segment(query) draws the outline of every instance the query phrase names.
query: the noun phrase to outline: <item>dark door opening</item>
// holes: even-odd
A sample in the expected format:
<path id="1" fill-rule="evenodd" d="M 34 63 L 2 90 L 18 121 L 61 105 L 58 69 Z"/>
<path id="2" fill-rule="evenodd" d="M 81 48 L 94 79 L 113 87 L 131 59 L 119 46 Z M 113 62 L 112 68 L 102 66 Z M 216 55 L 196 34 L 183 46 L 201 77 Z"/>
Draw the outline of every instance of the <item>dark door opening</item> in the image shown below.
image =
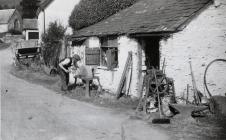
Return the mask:
<path id="1" fill-rule="evenodd" d="M 149 69 L 153 67 L 159 69 L 160 63 L 160 52 L 159 47 L 160 37 L 145 37 L 141 39 L 144 41 L 144 49 L 146 58 L 145 63 L 145 64 L 147 67 L 147 69 Z"/>

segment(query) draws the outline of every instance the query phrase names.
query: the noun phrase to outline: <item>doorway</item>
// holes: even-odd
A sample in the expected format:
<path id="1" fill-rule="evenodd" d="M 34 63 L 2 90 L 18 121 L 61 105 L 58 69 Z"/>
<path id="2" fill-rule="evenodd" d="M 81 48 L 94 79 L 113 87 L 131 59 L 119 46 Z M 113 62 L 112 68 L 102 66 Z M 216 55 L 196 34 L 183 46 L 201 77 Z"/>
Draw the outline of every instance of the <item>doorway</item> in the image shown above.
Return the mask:
<path id="1" fill-rule="evenodd" d="M 159 69 L 160 65 L 160 49 L 159 51 L 160 47 L 159 43 L 160 41 L 160 37 L 146 37 L 142 38 L 142 39 L 144 43 L 144 50 L 146 58 L 145 63 L 145 64 L 147 67 L 147 69 L 151 69 L 153 67 L 157 69 Z"/>

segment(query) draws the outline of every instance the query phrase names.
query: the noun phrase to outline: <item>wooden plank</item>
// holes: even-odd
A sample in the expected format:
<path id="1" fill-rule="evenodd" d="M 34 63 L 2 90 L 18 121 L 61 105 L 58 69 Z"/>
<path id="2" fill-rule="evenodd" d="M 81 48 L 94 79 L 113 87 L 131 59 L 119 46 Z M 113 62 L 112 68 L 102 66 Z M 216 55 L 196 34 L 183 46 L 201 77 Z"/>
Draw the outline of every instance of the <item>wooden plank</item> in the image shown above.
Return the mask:
<path id="1" fill-rule="evenodd" d="M 130 90 L 131 86 L 132 79 L 133 71 L 133 65 L 132 62 L 128 70 L 128 76 L 126 80 L 125 87 L 126 85 L 126 90 L 125 94 L 128 95 L 129 95 Z M 141 75 L 141 77 L 142 77 L 142 76 Z"/>
<path id="2" fill-rule="evenodd" d="M 98 65 L 99 67 L 100 63 L 100 48 L 86 48 L 85 53 L 85 64 L 88 65 Z"/>
<path id="3" fill-rule="evenodd" d="M 128 54 L 127 61 L 126 61 L 124 69 L 122 74 L 118 88 L 116 93 L 117 97 L 118 100 L 120 98 L 122 89 L 124 84 L 123 84 L 125 81 L 127 72 L 128 72 L 129 65 L 131 64 L 132 60 L 132 53 L 131 50 Z"/>
<path id="4" fill-rule="evenodd" d="M 90 96 L 90 79 L 86 79 L 86 90 L 85 95 L 88 99 Z"/>
<path id="5" fill-rule="evenodd" d="M 187 91 L 186 100 L 186 104 L 188 104 L 189 96 L 189 84 L 187 84 Z"/>

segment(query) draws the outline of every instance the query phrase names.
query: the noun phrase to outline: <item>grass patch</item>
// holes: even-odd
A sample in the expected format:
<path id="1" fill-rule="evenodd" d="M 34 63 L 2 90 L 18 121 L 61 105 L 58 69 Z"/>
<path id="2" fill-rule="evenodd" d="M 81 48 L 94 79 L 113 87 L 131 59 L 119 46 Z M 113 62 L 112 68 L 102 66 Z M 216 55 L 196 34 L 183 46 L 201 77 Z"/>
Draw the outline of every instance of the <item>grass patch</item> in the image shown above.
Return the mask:
<path id="1" fill-rule="evenodd" d="M 123 97 L 118 100 L 116 99 L 116 95 L 103 90 L 102 94 L 100 92 L 96 90 L 90 90 L 91 96 L 90 98 L 85 97 L 85 90 L 84 86 L 78 86 L 73 90 L 65 95 L 63 91 L 61 91 L 61 85 L 59 76 L 57 76 L 53 77 L 46 74 L 42 71 L 35 71 L 31 69 L 13 67 L 11 70 L 11 74 L 17 77 L 25 80 L 32 83 L 37 84 L 54 91 L 59 94 L 64 94 L 64 96 L 81 101 L 91 103 L 98 106 L 110 108 L 115 108 L 124 110 L 131 109 L 135 109 L 138 103 L 138 99 L 133 99 L 129 97 Z"/>

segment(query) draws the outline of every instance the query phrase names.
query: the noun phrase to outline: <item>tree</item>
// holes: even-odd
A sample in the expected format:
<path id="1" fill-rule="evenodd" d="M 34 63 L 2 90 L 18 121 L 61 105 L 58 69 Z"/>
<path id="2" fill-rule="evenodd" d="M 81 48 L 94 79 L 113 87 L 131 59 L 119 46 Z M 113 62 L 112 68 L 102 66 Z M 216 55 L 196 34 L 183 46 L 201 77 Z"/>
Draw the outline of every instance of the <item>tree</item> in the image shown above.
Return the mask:
<path id="1" fill-rule="evenodd" d="M 81 0 L 79 4 L 75 6 L 69 18 L 69 24 L 72 29 L 75 30 L 81 29 L 81 28 L 89 26 L 98 22 L 116 13 L 121 10 L 130 6 L 139 0 Z"/>
<path id="2" fill-rule="evenodd" d="M 9 9 L 9 6 L 8 5 L 4 5 L 3 7 L 2 5 L 2 9 Z"/>
<path id="3" fill-rule="evenodd" d="M 11 9 L 15 9 L 17 7 L 13 5 L 9 8 Z"/>
<path id="4" fill-rule="evenodd" d="M 40 0 L 23 0 L 20 2 L 20 6 L 22 7 L 22 18 L 35 18 L 36 16 L 36 12 L 39 6 Z"/>
<path id="5" fill-rule="evenodd" d="M 60 24 L 55 21 L 55 22 L 50 23 L 50 24 L 45 34 L 42 35 L 42 43 L 43 41 L 42 48 L 42 53 L 44 61 L 45 64 L 48 65 L 54 66 L 56 67 L 57 65 L 61 49 L 61 42 L 64 38 L 65 36 L 66 28 L 65 28 Z"/>

